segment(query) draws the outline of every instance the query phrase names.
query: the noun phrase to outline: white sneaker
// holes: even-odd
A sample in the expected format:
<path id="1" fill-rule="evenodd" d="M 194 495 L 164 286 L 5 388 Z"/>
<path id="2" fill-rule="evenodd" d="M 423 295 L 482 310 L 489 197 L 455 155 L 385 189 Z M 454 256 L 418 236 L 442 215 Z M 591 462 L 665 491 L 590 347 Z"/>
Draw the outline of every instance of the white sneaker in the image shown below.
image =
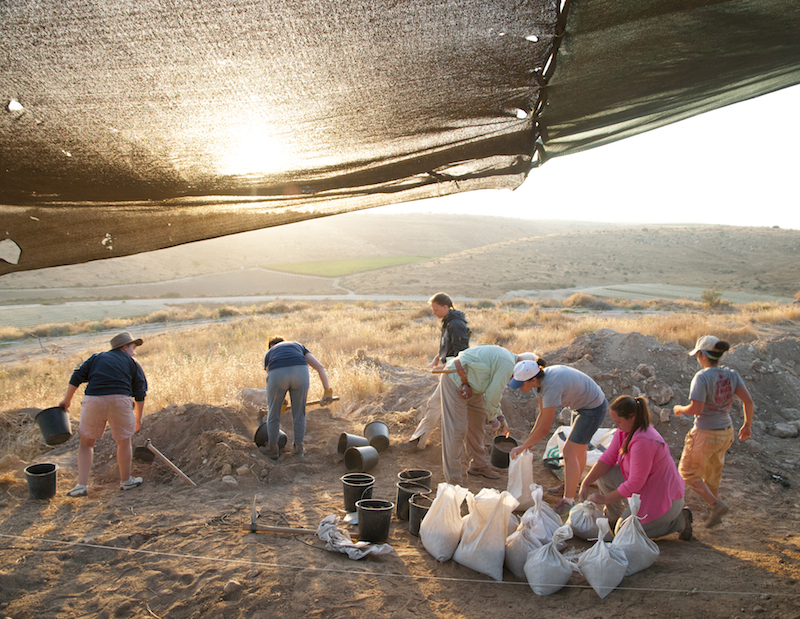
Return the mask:
<path id="1" fill-rule="evenodd" d="M 77 484 L 74 488 L 66 493 L 66 496 L 71 497 L 84 497 L 88 495 L 88 486 L 80 484 Z"/>
<path id="2" fill-rule="evenodd" d="M 126 491 L 141 486 L 143 482 L 143 478 L 139 477 L 133 477 L 132 475 L 129 479 L 121 484 L 120 489 Z"/>

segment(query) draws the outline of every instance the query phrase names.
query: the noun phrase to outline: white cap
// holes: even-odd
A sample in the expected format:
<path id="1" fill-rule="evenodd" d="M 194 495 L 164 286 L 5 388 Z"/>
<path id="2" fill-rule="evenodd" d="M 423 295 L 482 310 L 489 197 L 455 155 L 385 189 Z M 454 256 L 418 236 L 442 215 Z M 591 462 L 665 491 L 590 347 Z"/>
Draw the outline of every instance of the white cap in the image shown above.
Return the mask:
<path id="1" fill-rule="evenodd" d="M 536 361 L 528 360 L 519 361 L 514 367 L 513 377 L 509 384 L 509 387 L 516 389 L 520 388 L 524 382 L 539 375 L 542 371 L 542 369 Z"/>
<path id="2" fill-rule="evenodd" d="M 721 340 L 714 336 L 710 335 L 706 335 L 698 339 L 693 350 L 688 353 L 691 356 L 697 355 L 696 354 L 701 351 L 715 351 L 715 346 Z"/>

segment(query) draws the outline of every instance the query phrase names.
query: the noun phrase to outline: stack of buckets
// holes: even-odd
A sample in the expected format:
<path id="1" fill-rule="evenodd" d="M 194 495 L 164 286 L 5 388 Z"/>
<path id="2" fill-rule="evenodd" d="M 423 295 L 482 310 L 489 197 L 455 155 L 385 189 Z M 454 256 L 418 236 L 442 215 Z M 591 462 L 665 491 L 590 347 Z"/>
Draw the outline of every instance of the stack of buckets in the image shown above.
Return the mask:
<path id="1" fill-rule="evenodd" d="M 345 510 L 349 513 L 357 512 L 358 522 L 359 540 L 379 544 L 388 541 L 392 511 L 396 508 L 397 520 L 409 520 L 409 532 L 418 537 L 420 524 L 431 504 L 430 492 L 431 472 L 426 470 L 402 470 L 398 475 L 396 504 L 386 500 L 373 498 L 372 493 L 375 480 L 374 476 L 363 472 L 346 473 L 341 479 L 343 483 Z"/>

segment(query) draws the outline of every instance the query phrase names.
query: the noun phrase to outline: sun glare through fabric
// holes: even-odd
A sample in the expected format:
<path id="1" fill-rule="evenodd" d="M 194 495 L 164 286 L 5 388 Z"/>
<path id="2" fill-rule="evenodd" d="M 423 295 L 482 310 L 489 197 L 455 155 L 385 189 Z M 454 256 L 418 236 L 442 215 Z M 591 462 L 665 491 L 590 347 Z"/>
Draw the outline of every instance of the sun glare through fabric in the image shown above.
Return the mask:
<path id="1" fill-rule="evenodd" d="M 290 168 L 292 157 L 285 145 L 271 135 L 268 129 L 241 126 L 230 129 L 227 137 L 220 136 L 220 145 L 214 155 L 217 160 L 218 172 L 224 175 L 238 176 L 255 175 L 268 175 L 283 172 Z"/>

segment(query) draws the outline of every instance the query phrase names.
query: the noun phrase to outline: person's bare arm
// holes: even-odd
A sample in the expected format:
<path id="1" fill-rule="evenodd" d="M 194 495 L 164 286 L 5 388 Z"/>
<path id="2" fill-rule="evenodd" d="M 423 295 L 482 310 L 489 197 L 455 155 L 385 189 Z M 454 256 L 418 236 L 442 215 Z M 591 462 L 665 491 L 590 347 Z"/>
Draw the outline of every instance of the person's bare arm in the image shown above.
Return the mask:
<path id="1" fill-rule="evenodd" d="M 140 401 L 134 401 L 134 413 L 136 421 L 135 433 L 138 433 L 141 428 L 144 406 L 144 400 Z"/>
<path id="2" fill-rule="evenodd" d="M 744 421 L 739 433 L 739 440 L 746 440 L 750 438 L 752 434 L 752 425 L 754 410 L 754 404 L 748 390 L 744 385 L 740 385 L 735 391 L 735 395 L 742 401 L 744 412 Z"/>
<path id="3" fill-rule="evenodd" d="M 59 407 L 67 411 L 71 404 L 72 399 L 77 389 L 77 387 L 69 383 L 68 385 L 65 396 L 61 402 L 59 403 Z"/>
<path id="4" fill-rule="evenodd" d="M 690 405 L 677 405 L 673 407 L 673 412 L 676 416 L 689 415 L 699 415 L 703 412 L 705 405 L 703 401 L 692 400 Z"/>
<path id="5" fill-rule="evenodd" d="M 536 420 L 534 426 L 525 442 L 521 445 L 511 450 L 510 454 L 511 458 L 515 458 L 524 451 L 530 449 L 536 444 L 546 437 L 553 423 L 556 407 L 554 406 L 542 409 L 542 400 L 538 399 L 539 405 L 540 413 Z"/>
<path id="6" fill-rule="evenodd" d="M 326 392 L 331 391 L 327 375 L 325 370 L 323 366 L 311 353 L 307 353 L 305 356 L 309 366 L 313 368 L 318 374 L 323 386 L 323 388 Z"/>

